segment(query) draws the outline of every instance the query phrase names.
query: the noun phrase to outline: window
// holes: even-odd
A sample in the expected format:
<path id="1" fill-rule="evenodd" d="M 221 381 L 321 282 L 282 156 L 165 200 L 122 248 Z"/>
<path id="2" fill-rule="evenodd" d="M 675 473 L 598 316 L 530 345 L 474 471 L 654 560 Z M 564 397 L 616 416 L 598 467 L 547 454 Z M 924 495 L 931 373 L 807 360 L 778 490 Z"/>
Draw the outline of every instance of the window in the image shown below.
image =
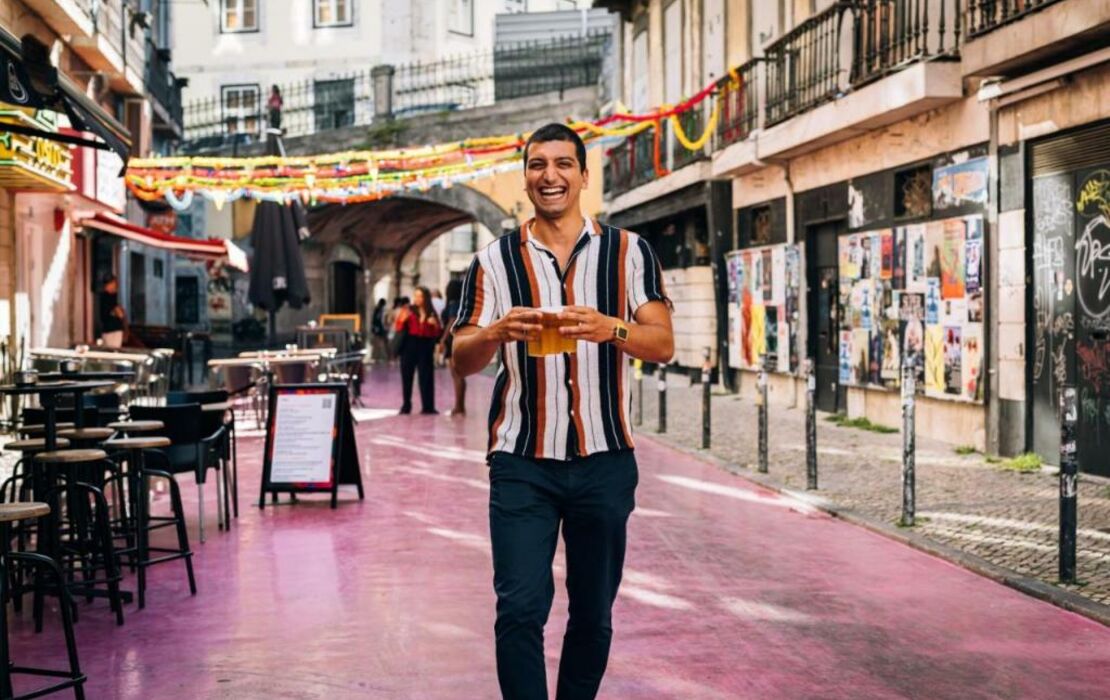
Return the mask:
<path id="1" fill-rule="evenodd" d="M 355 116 L 354 79 L 340 79 L 338 80 L 316 81 L 314 85 L 314 105 L 315 126 L 317 131 L 339 128 L 353 125 Z"/>
<path id="2" fill-rule="evenodd" d="M 220 6 L 221 18 L 221 33 L 255 32 L 259 31 L 258 16 L 258 0 L 221 0 Z"/>
<path id="3" fill-rule="evenodd" d="M 669 104 L 674 104 L 680 102 L 682 95 L 682 65 L 683 61 L 682 32 L 682 2 L 674 0 L 664 10 L 664 45 L 663 49 L 664 57 L 664 101 Z"/>
<path id="4" fill-rule="evenodd" d="M 352 15 L 352 6 L 353 0 L 314 0 L 314 27 L 352 26 L 353 22 Z"/>
<path id="5" fill-rule="evenodd" d="M 649 75 L 650 71 L 648 63 L 648 35 L 646 30 L 640 32 L 634 36 L 632 50 L 632 83 L 631 108 L 634 113 L 646 112 L 649 107 Z"/>
<path id="6" fill-rule="evenodd" d="M 175 324 L 198 324 L 200 319 L 199 310 L 200 305 L 199 284 L 198 277 L 191 276 L 179 276 L 175 278 Z"/>
<path id="7" fill-rule="evenodd" d="M 926 164 L 918 167 L 895 172 L 895 191 L 894 214 L 896 218 L 916 218 L 929 216 L 932 212 L 932 203 L 933 193 L 932 186 L 933 174 L 931 165 Z"/>
<path id="8" fill-rule="evenodd" d="M 164 279 L 164 261 L 159 259 L 153 259 L 153 267 L 152 269 L 154 278 L 159 279 Z"/>
<path id="9" fill-rule="evenodd" d="M 262 126 L 260 103 L 260 88 L 259 85 L 233 85 L 221 87 L 222 99 L 223 117 L 227 133 L 258 133 Z"/>
<path id="10" fill-rule="evenodd" d="M 449 4 L 449 8 L 448 27 L 451 32 L 469 36 L 473 36 L 473 27 L 474 23 L 473 8 L 473 0 L 448 0 Z"/>
<path id="11" fill-rule="evenodd" d="M 781 0 L 750 0 L 749 10 L 752 53 L 753 57 L 760 57 L 764 55 L 763 48 L 764 44 L 778 37 L 780 33 L 780 20 L 784 14 Z"/>

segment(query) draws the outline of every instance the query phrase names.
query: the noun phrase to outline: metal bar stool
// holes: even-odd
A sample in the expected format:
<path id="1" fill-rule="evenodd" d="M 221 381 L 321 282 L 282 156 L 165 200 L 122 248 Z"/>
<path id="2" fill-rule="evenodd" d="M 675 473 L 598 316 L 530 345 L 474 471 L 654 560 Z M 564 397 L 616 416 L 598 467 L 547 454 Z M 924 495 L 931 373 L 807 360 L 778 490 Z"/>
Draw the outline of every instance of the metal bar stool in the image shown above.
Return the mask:
<path id="1" fill-rule="evenodd" d="M 88 601 L 95 597 L 106 597 L 117 617 L 117 624 L 123 624 L 123 596 L 119 587 L 122 576 L 113 542 L 107 501 L 100 487 L 108 460 L 107 452 L 99 449 L 67 449 L 40 453 L 35 458 L 37 463 L 51 472 L 47 477 L 46 499 L 52 510 L 45 530 L 40 529 L 40 549 L 52 556 L 59 566 L 67 575 L 62 585 L 70 593 L 82 593 Z M 47 591 L 44 586 L 35 585 L 35 608 L 36 628 L 41 627 L 43 598 Z M 59 469 L 65 475 L 59 479 L 56 473 Z M 105 586 L 107 590 L 99 590 L 97 586 Z"/>
<path id="2" fill-rule="evenodd" d="M 22 456 L 15 464 L 11 476 L 0 485 L 0 503 L 15 503 L 29 500 L 32 492 L 32 469 L 34 456 L 46 450 L 44 437 L 10 441 L 3 446 L 5 451 L 21 452 Z M 18 551 L 27 551 L 29 543 L 37 528 L 37 523 L 33 518 L 12 525 L 13 534 L 18 539 Z M 13 570 L 8 573 L 11 577 L 13 606 L 16 611 L 22 610 L 23 577 L 21 570 Z M 56 442 L 58 448 L 69 448 L 69 440 L 59 439 Z"/>
<path id="3" fill-rule="evenodd" d="M 71 613 L 72 604 L 64 585 L 64 575 L 54 560 L 42 554 L 9 551 L 12 523 L 27 519 L 43 518 L 49 514 L 50 508 L 45 503 L 25 502 L 10 504 L 0 504 L 0 546 L 2 550 L 0 557 L 0 697 L 16 700 L 35 697 L 71 688 L 78 700 L 84 700 L 83 684 L 87 679 L 80 669 Z M 60 610 L 69 663 L 68 671 L 15 666 L 11 665 L 8 637 L 7 612 L 6 599 L 9 593 L 7 589 L 7 568 L 10 562 L 18 562 L 50 573 L 56 581 L 61 597 Z M 15 673 L 65 679 L 58 683 L 15 698 L 10 677 Z"/>
<path id="4" fill-rule="evenodd" d="M 171 442 L 167 437 L 122 437 L 105 441 L 104 446 L 109 449 L 127 451 L 127 466 L 126 473 L 135 545 L 124 549 L 122 553 L 128 555 L 138 574 L 138 608 L 145 608 L 146 567 L 184 558 L 191 594 L 196 595 L 196 585 L 184 514 L 179 488 L 171 473 L 145 467 L 145 452 L 170 446 Z M 172 516 L 151 516 L 149 512 L 149 477 L 165 478 L 169 483 Z M 150 531 L 169 526 L 175 526 L 178 540 L 178 548 L 154 547 L 149 544 Z M 152 553 L 163 556 L 152 557 Z"/>
<path id="5" fill-rule="evenodd" d="M 81 448 L 93 448 L 98 446 L 102 442 L 110 438 L 114 435 L 115 431 L 109 427 L 90 427 L 76 428 L 72 428 L 62 429 L 58 431 L 58 437 L 70 440 L 74 447 Z"/>

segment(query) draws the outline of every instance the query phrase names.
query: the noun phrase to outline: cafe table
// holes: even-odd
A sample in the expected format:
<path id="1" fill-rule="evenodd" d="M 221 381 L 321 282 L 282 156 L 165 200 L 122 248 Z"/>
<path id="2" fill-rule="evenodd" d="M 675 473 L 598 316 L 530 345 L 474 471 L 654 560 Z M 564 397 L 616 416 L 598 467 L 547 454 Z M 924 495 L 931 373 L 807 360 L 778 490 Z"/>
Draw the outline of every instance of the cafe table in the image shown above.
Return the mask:
<path id="1" fill-rule="evenodd" d="M 75 350 L 56 348 L 32 348 L 29 353 L 35 357 L 58 359 L 88 360 L 114 362 L 125 362 L 144 363 L 150 358 L 148 354 L 94 350 Z"/>
<path id="2" fill-rule="evenodd" d="M 120 370 L 118 371 L 93 371 L 63 372 L 59 371 L 40 373 L 38 379 L 48 381 L 89 381 L 98 380 L 118 382 L 131 382 L 137 374 L 132 370 Z"/>

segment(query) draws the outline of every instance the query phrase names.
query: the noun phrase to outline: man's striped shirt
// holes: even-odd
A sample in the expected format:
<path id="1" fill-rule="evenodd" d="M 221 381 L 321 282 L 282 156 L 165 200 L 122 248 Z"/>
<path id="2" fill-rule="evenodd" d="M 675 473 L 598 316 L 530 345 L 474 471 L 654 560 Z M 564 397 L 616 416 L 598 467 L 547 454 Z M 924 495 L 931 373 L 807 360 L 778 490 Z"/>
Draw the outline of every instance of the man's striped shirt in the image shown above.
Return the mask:
<path id="1" fill-rule="evenodd" d="M 612 342 L 598 344 L 579 340 L 576 352 L 529 358 L 524 341 L 503 344 L 490 412 L 489 452 L 506 452 L 531 458 L 565 460 L 601 452 L 634 448 L 629 418 L 630 384 L 623 352 Z M 513 307 L 590 306 L 607 315 L 628 321 L 645 302 L 660 301 L 670 304 L 664 290 L 660 264 L 649 243 L 636 234 L 588 220 L 564 270 L 560 270 L 555 254 L 531 235 L 531 221 L 477 252 L 465 278 L 456 329 L 469 325 L 487 327 Z"/>

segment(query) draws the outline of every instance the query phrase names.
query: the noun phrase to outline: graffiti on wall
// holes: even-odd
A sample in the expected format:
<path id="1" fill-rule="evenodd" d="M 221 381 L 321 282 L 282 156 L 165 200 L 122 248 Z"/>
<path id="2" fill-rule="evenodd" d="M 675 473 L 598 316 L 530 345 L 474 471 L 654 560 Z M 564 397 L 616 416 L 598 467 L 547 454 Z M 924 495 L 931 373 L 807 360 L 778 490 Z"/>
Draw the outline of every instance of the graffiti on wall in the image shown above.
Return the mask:
<path id="1" fill-rule="evenodd" d="M 1110 434 L 1110 171 L 1101 168 L 1090 173 L 1077 183 L 1074 211 L 1080 218 L 1075 227 L 1077 233 L 1074 244 L 1075 264 L 1076 313 L 1081 325 L 1075 346 L 1076 372 L 1080 387 L 1080 419 L 1096 445 L 1105 444 L 1105 435 Z"/>
<path id="2" fill-rule="evenodd" d="M 840 380 L 847 385 L 895 388 L 900 382 L 899 369 L 904 358 L 913 358 L 925 395 L 975 401 L 982 400 L 983 333 L 982 324 L 982 279 L 984 263 L 982 217 L 967 216 L 842 236 L 838 242 L 841 317 Z"/>

